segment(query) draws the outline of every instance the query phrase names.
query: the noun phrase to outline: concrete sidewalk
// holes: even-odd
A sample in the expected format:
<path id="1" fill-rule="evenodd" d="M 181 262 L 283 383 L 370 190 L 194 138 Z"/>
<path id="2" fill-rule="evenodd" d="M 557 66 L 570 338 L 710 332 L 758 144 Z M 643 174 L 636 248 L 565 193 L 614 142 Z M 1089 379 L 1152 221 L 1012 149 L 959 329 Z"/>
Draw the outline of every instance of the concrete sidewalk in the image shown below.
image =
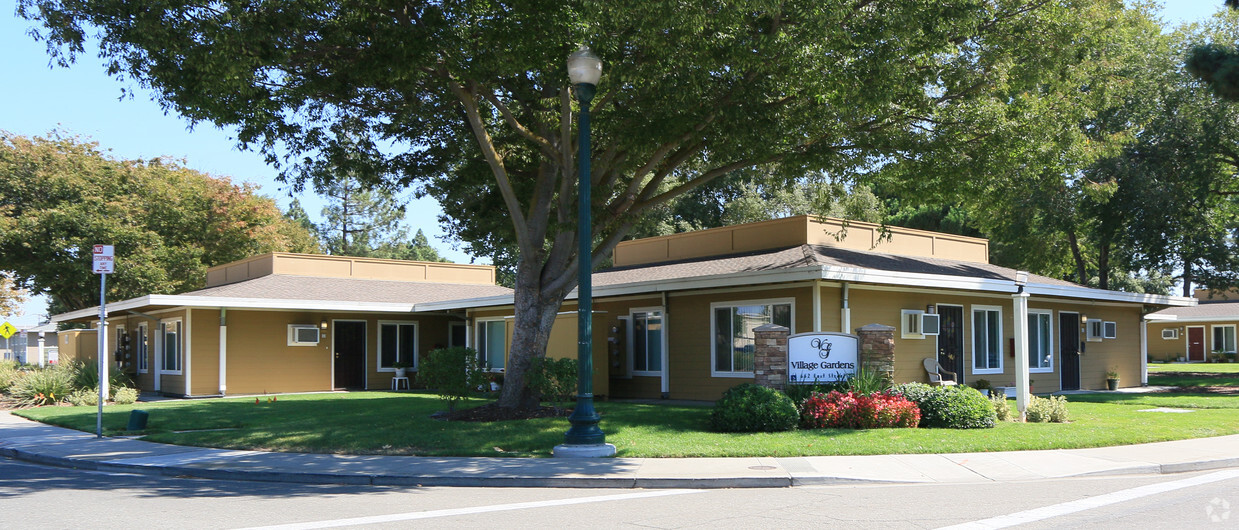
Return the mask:
<path id="1" fill-rule="evenodd" d="M 0 411 L 0 455 L 31 462 L 89 470 L 237 480 L 327 484 L 629 488 L 715 488 L 770 487 L 856 483 L 969 483 L 1105 475 L 1172 473 L 1239 466 L 1239 435 L 1106 448 L 983 453 L 809 457 L 556 459 L 381 456 L 280 453 L 211 449 L 160 444 L 124 438 L 97 438 L 92 434 L 41 424 Z"/>

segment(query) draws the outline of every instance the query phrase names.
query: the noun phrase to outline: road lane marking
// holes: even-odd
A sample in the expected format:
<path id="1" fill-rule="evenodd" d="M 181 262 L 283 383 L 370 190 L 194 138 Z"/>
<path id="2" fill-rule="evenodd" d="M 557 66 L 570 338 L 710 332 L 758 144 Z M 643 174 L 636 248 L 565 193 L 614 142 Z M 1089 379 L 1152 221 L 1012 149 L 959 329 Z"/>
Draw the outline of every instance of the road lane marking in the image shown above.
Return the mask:
<path id="1" fill-rule="evenodd" d="M 705 492 L 705 490 L 672 489 L 674 490 L 657 490 L 635 493 L 618 494 L 578 498 L 505 504 L 384 515 L 306 522 L 247 528 L 239 530 L 303 530 L 374 524 L 496 512 L 572 505 L 688 494 Z"/>
<path id="2" fill-rule="evenodd" d="M 1002 528 L 1039 521 L 1158 494 L 1185 488 L 1221 481 L 1239 478 L 1239 470 L 1232 469 L 1180 480 L 1138 487 L 1015 513 L 946 527 L 943 529 L 987 529 Z"/>

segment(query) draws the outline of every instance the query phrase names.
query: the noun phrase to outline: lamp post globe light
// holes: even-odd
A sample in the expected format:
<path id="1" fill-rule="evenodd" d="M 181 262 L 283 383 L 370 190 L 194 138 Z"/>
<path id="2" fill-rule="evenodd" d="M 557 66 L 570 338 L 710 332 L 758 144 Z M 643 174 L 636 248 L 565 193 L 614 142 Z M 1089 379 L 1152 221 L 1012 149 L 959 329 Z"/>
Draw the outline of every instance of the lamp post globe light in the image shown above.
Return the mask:
<path id="1" fill-rule="evenodd" d="M 569 419 L 571 426 L 565 435 L 565 443 L 554 448 L 553 453 L 555 457 L 609 457 L 617 453 L 614 445 L 605 443 L 605 435 L 599 427 L 599 417 L 594 408 L 592 352 L 592 290 L 591 269 L 592 241 L 590 163 L 590 134 L 589 107 L 601 75 L 601 60 L 585 46 L 569 55 L 567 62 L 570 81 L 575 86 L 580 108 L 578 146 L 578 299 L 578 394 L 574 410 Z"/>

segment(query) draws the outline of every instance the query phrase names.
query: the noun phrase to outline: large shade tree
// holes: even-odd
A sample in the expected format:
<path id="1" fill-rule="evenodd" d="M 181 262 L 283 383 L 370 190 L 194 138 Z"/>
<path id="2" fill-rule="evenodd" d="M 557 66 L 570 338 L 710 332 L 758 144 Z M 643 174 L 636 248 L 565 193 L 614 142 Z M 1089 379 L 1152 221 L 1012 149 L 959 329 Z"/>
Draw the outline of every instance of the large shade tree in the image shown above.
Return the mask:
<path id="1" fill-rule="evenodd" d="M 189 118 L 237 128 L 242 145 L 262 149 L 294 179 L 306 178 L 306 168 L 325 160 L 341 169 L 430 192 L 443 204 L 450 230 L 475 252 L 514 259 L 516 323 L 501 407 L 528 407 L 537 403 L 523 381 L 530 359 L 543 354 L 556 313 L 575 283 L 577 267 L 599 265 L 647 211 L 736 169 L 775 163 L 786 176 L 822 170 L 841 175 L 872 167 L 905 136 L 935 129 L 967 139 L 967 126 L 943 127 L 935 118 L 952 109 L 981 105 L 979 111 L 950 114 L 984 121 L 1009 93 L 1052 93 L 1059 82 L 1042 74 L 1048 66 L 1080 63 L 1086 36 L 1105 31 L 1105 11 L 1123 7 L 1117 0 L 752 1 L 723 3 L 574 1 L 484 2 L 324 2 L 320 0 L 173 2 L 121 0 L 19 0 L 19 13 L 43 25 L 35 34 L 62 63 L 71 62 L 94 36 L 109 71 L 151 88 L 164 106 Z M 594 105 L 592 255 L 576 256 L 574 98 L 565 70 L 565 57 L 585 43 L 604 60 L 604 73 Z"/>
<path id="2" fill-rule="evenodd" d="M 117 160 L 100 151 L 96 144 L 78 138 L 56 135 L 31 138 L 0 132 L 0 264 L 0 271 L 11 271 L 16 284 L 33 293 L 50 295 L 53 313 L 79 309 L 98 304 L 99 278 L 90 271 L 93 244 L 114 244 L 117 266 L 107 283 L 109 299 L 125 299 L 152 293 L 177 293 L 203 286 L 206 268 L 271 251 L 315 252 L 318 243 L 306 229 L 284 218 L 272 199 L 257 194 L 251 185 L 237 185 L 184 167 L 169 159 Z"/>

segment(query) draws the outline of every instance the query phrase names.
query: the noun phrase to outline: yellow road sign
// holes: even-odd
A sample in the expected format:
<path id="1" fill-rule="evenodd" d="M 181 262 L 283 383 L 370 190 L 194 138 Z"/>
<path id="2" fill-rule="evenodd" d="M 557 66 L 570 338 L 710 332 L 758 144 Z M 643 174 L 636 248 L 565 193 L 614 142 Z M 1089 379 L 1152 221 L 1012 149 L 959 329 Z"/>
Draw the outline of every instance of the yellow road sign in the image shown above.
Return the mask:
<path id="1" fill-rule="evenodd" d="M 7 339 L 9 338 L 17 332 L 17 329 L 10 323 L 6 321 L 0 327 L 0 337 Z"/>

